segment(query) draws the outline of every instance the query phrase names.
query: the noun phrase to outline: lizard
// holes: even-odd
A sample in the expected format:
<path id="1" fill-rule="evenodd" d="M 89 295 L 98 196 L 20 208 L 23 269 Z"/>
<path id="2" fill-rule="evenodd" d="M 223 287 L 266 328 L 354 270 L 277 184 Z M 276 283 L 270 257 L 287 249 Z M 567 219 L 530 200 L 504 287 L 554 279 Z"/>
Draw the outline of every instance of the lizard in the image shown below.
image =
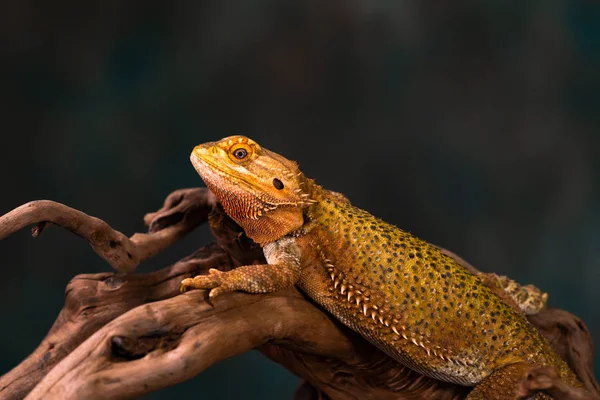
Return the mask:
<path id="1" fill-rule="evenodd" d="M 555 368 L 566 383 L 580 387 L 582 383 L 524 316 L 533 303 L 544 304 L 547 295 L 520 287 L 513 281 L 498 277 L 485 280 L 469 271 L 455 259 L 445 254 L 437 247 L 352 205 L 342 194 L 325 189 L 303 174 L 297 163 L 263 147 L 250 138 L 237 135 L 195 146 L 189 158 L 196 171 L 230 217 L 243 228 L 246 235 L 261 246 L 267 263 L 259 265 L 246 265 L 224 272 L 211 268 L 208 274 L 182 280 L 180 291 L 204 289 L 209 291 L 209 301 L 226 292 L 270 293 L 295 285 L 330 314 L 400 363 L 430 378 L 472 387 L 467 400 L 492 399 L 506 400 L 515 398 L 515 388 L 532 367 L 547 366 Z M 535 399 L 549 398 L 545 393 L 537 393 Z"/>

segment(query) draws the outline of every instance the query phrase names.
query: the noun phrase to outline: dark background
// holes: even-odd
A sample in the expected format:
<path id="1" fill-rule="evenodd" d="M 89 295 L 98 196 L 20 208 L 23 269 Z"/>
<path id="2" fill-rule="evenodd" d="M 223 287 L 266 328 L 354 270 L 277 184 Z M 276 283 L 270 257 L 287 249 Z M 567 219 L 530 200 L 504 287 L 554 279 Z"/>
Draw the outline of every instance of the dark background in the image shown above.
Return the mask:
<path id="1" fill-rule="evenodd" d="M 0 7 L 0 214 L 32 199 L 53 199 L 99 217 L 126 234 L 144 230 L 142 215 L 161 206 L 163 198 L 174 189 L 202 185 L 187 158 L 194 145 L 241 132 L 264 146 L 299 162 L 305 173 L 327 188 L 343 192 L 357 205 L 432 242 L 457 252 L 482 270 L 502 273 L 550 292 L 550 304 L 581 315 L 600 344 L 600 254 L 600 7 L 596 1 L 386 1 L 382 0 L 124 1 L 83 2 L 30 0 L 3 3 Z M 53 226 L 38 239 L 31 239 L 26 229 L 0 242 L 2 277 L 0 284 L 0 373 L 6 372 L 29 354 L 46 334 L 62 305 L 65 284 L 76 274 L 111 270 L 82 240 Z M 253 351 L 214 367 L 187 383 L 149 395 L 147 399 L 165 399 L 180 395 L 220 398 L 290 398 L 298 379 Z M 205 227 L 139 268 L 145 272 L 166 266 L 211 239 Z"/>

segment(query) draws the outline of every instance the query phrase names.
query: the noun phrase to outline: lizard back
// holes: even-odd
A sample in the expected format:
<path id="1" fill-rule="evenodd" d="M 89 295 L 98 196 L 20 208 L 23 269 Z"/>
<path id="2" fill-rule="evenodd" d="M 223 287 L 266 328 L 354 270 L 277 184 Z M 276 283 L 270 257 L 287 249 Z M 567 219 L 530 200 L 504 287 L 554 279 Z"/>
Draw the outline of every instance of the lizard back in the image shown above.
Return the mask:
<path id="1" fill-rule="evenodd" d="M 352 205 L 327 191 L 323 191 L 322 198 L 307 211 L 308 223 L 300 240 L 314 249 L 315 255 L 311 266 L 304 268 L 299 285 L 311 297 L 344 323 L 403 364 L 429 377 L 460 384 L 473 386 L 499 367 L 520 361 L 556 366 L 563 377 L 573 382 L 578 381 L 564 362 L 523 315 L 509 306 L 478 278 L 436 247 Z"/>

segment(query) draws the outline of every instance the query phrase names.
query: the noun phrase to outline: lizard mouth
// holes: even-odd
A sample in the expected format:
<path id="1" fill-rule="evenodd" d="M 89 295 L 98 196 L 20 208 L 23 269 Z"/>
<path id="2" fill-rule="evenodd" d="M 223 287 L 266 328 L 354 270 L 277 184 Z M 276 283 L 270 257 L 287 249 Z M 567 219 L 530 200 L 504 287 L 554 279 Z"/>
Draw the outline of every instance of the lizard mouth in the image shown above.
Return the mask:
<path id="1" fill-rule="evenodd" d="M 231 181 L 232 184 L 237 184 L 244 187 L 244 189 L 254 194 L 254 191 L 251 184 L 239 177 L 237 173 L 233 170 L 227 170 L 213 162 L 202 156 L 192 152 L 190 159 L 197 172 L 207 185 L 214 183 L 206 181 L 212 181 L 216 179 L 221 179 L 227 181 Z"/>
<path id="2" fill-rule="evenodd" d="M 192 152 L 190 159 L 195 169 L 209 189 L 219 198 L 219 193 L 223 187 L 230 186 L 233 192 L 237 192 L 238 194 L 242 191 L 254 197 L 257 202 L 261 204 L 260 208 L 264 210 L 273 210 L 279 206 L 288 204 L 283 204 L 279 203 L 274 199 L 265 196 L 251 184 L 245 180 L 234 170 L 228 170 L 198 154 Z"/>
<path id="3" fill-rule="evenodd" d="M 220 191 L 219 189 L 223 187 L 229 187 L 232 192 L 243 192 L 254 197 L 261 204 L 261 208 L 267 210 L 273 210 L 278 207 L 287 206 L 297 206 L 305 204 L 311 204 L 304 199 L 278 199 L 268 194 L 261 188 L 260 184 L 252 183 L 244 179 L 244 173 L 231 168 L 215 160 L 213 155 L 210 150 L 205 147 L 197 146 L 191 154 L 190 159 L 195 169 L 205 183 L 213 192 Z"/>
<path id="4" fill-rule="evenodd" d="M 196 151 L 193 151 L 190 157 L 190 160 L 198 173 L 202 178 L 208 173 L 212 172 L 216 172 L 223 175 L 228 175 L 228 173 L 198 154 L 196 154 Z"/>
<path id="5" fill-rule="evenodd" d="M 195 154 L 192 154 L 191 161 L 194 167 L 206 185 L 224 207 L 228 215 L 231 217 L 239 224 L 248 219 L 256 219 L 265 213 L 275 210 L 279 206 L 274 199 L 260 195 L 260 191 L 255 188 L 243 179 L 242 180 L 234 170 L 230 171 L 225 170 L 222 166 L 217 166 L 212 162 L 205 159 Z"/>

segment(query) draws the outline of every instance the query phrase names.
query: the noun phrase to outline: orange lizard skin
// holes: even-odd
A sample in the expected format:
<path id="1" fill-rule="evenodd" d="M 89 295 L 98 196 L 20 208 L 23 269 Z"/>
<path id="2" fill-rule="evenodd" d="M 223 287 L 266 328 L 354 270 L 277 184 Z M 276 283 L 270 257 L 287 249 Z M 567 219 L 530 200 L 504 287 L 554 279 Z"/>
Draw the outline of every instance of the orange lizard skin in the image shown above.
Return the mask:
<path id="1" fill-rule="evenodd" d="M 322 188 L 301 173 L 296 163 L 262 147 L 251 139 L 241 136 L 234 136 L 196 146 L 191 155 L 193 165 L 208 187 L 221 202 L 226 213 L 243 228 L 247 235 L 262 246 L 268 264 L 243 266 L 228 272 L 211 270 L 209 274 L 183 280 L 181 292 L 191 289 L 208 289 L 211 302 L 221 293 L 238 290 L 254 293 L 274 292 L 295 284 L 311 298 L 339 320 L 401 363 L 431 378 L 474 387 L 467 399 L 513 399 L 516 385 L 532 366 L 553 366 L 568 384 L 582 386 L 574 374 L 518 309 L 507 302 L 506 297 L 434 246 L 354 206 L 342 195 Z M 505 282 L 500 277 L 495 284 L 520 295 L 524 292 L 513 281 Z M 520 306 L 529 307 L 528 301 L 515 295 L 514 300 Z M 536 398 L 549 398 L 540 392 Z"/>

